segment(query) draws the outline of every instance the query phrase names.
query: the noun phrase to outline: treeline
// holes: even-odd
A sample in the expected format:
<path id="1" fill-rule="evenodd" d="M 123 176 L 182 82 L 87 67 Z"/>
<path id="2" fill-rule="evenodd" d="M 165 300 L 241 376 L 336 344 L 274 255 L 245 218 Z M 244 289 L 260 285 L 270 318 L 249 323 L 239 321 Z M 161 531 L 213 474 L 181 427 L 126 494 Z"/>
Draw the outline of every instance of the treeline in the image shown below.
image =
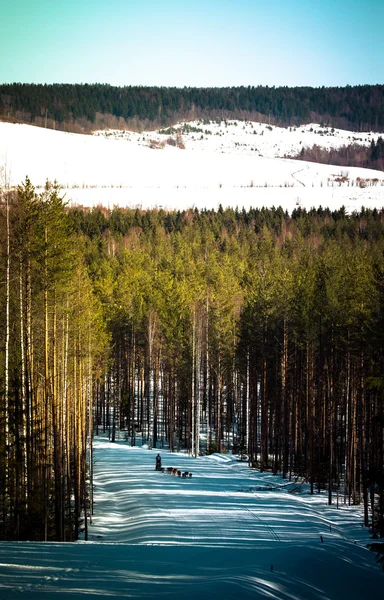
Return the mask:
<path id="1" fill-rule="evenodd" d="M 384 536 L 384 406 L 383 402 L 384 342 L 384 211 L 369 210 L 347 216 L 344 209 L 295 210 L 291 215 L 281 209 L 231 209 L 178 211 L 115 209 L 66 209 L 55 201 L 60 217 L 60 229 L 51 229 L 56 220 L 48 219 L 51 193 L 58 199 L 57 189 L 49 187 L 42 197 L 36 196 L 28 181 L 2 207 L 1 233 L 3 282 L 0 300 L 4 314 L 9 314 L 10 335 L 1 330 L 1 438 L 1 525 L 4 538 L 20 536 L 20 523 L 26 523 L 24 536 L 64 538 L 63 518 L 67 524 L 67 539 L 78 534 L 79 521 L 91 510 L 90 430 L 108 431 L 112 440 L 122 435 L 135 445 L 137 438 L 153 447 L 187 448 L 192 455 L 229 450 L 246 454 L 251 467 L 303 478 L 310 482 L 312 492 L 327 489 L 329 502 L 364 503 L 364 524 Z M 21 209 L 29 196 L 36 213 Z M 41 215 L 26 220 L 21 215 Z"/>
<path id="2" fill-rule="evenodd" d="M 145 129 L 171 125 L 180 120 L 189 120 L 197 118 L 248 118 L 286 126 L 315 121 L 342 128 L 349 128 L 360 131 L 369 130 L 382 131 L 384 127 L 384 85 L 370 85 L 322 88 L 300 87 L 277 87 L 259 86 L 214 88 L 177 88 L 136 86 L 116 87 L 104 84 L 49 84 L 0 84 L 0 118 L 14 120 L 56 128 L 87 131 L 97 128 L 110 127 Z"/>
<path id="3" fill-rule="evenodd" d="M 29 180 L 15 192 L 2 193 L 0 210 L 1 270 L 0 302 L 2 318 L 0 343 L 0 539 L 27 540 L 73 540 L 78 538 L 80 522 L 87 531 L 87 517 L 92 499 L 91 458 L 92 402 L 96 377 L 105 370 L 101 361 L 107 340 L 98 302 L 94 295 L 78 237 L 74 236 L 57 186 L 48 184 L 42 194 L 37 195 Z"/>
<path id="4" fill-rule="evenodd" d="M 306 161 L 343 166 L 348 166 L 368 168 L 380 170 L 384 170 L 384 139 L 380 136 L 376 142 L 374 139 L 368 147 L 356 144 L 347 145 L 340 148 L 322 148 L 317 145 L 310 147 L 303 147 L 298 155 L 293 158 Z"/>

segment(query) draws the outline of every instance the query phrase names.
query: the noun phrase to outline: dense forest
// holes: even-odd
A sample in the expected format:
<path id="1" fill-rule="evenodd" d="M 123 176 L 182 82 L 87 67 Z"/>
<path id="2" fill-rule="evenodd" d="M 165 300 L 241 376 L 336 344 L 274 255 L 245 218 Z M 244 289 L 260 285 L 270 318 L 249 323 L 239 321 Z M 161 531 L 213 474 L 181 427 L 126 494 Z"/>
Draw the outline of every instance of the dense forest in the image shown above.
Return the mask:
<path id="1" fill-rule="evenodd" d="M 132 86 L 116 87 L 104 84 L 51 84 L 0 84 L 0 118 L 78 132 L 86 132 L 107 127 L 136 130 L 151 129 L 174 124 L 179 120 L 192 120 L 198 118 L 236 118 L 262 121 L 285 126 L 319 121 L 331 126 L 362 131 L 369 130 L 384 131 L 384 85 L 369 85 L 321 88 L 303 87 L 267 87 L 259 86 L 215 88 L 181 88 Z"/>
<path id="2" fill-rule="evenodd" d="M 2 194 L 0 230 L 1 248 L 1 279 L 0 298 L 2 319 L 0 355 L 1 359 L 0 376 L 0 521 L 1 539 L 70 540 L 77 538 L 81 513 L 86 515 L 86 505 L 92 499 L 91 474 L 91 443 L 93 383 L 95 377 L 105 371 L 101 361 L 107 340 L 99 306 L 88 275 L 83 253 L 76 248 L 75 239 L 57 187 L 48 184 L 43 193 L 37 196 L 30 182 L 26 181 L 16 194 Z"/>
<path id="3" fill-rule="evenodd" d="M 187 448 L 192 455 L 230 450 L 247 456 L 250 467 L 282 473 L 284 478 L 301 477 L 310 483 L 312 493 L 327 489 L 329 503 L 363 503 L 365 524 L 384 537 L 384 407 L 383 400 L 384 344 L 384 211 L 362 209 L 358 215 L 318 208 L 307 212 L 299 207 L 290 215 L 280 208 L 243 210 L 233 209 L 172 211 L 96 208 L 92 210 L 65 207 L 58 187 L 50 184 L 38 195 L 28 179 L 16 191 L 3 192 L 0 215 L 1 265 L 0 307 L 4 317 L 0 337 L 0 538 L 74 540 L 92 516 L 92 431 L 108 431 L 112 441 L 122 435 L 134 445 L 138 437 L 153 447 Z"/>

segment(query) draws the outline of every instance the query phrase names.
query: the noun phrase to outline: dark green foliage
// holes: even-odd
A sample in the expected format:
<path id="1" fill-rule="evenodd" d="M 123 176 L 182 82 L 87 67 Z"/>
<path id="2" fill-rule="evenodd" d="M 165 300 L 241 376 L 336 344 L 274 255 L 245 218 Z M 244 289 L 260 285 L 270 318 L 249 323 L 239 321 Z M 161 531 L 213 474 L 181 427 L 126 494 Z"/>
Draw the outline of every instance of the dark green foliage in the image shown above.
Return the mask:
<path id="1" fill-rule="evenodd" d="M 208 117 L 219 118 L 244 118 L 251 115 L 263 117 L 274 124 L 293 125 L 310 122 L 316 119 L 330 126 L 345 128 L 349 127 L 359 131 L 372 130 L 382 131 L 384 127 L 384 85 L 368 85 L 325 88 L 298 87 L 294 88 L 259 86 L 216 88 L 178 88 L 134 86 L 116 87 L 104 84 L 55 84 L 51 85 L 14 83 L 0 85 L 0 117 L 44 124 L 48 121 L 56 126 L 74 127 L 74 121 L 81 121 L 81 127 L 91 129 L 98 115 L 112 115 L 117 119 L 121 117 L 130 124 L 134 118 L 141 122 L 140 128 L 175 124 L 180 117 L 188 119 Z"/>
<path id="2" fill-rule="evenodd" d="M 114 343 L 113 357 L 116 373 L 127 370 L 124 361 L 146 366 L 139 407 L 134 378 L 125 384 L 120 424 L 133 439 L 135 432 L 131 414 L 138 413 L 139 427 L 149 439 L 155 430 L 150 423 L 149 369 L 160 370 L 164 397 L 173 399 L 164 440 L 173 449 L 194 444 L 190 431 L 195 408 L 191 389 L 194 357 L 199 351 L 199 376 L 202 407 L 211 431 L 203 451 L 221 451 L 232 430 L 236 432 L 238 446 L 247 449 L 250 465 L 282 472 L 284 476 L 298 475 L 310 481 L 312 491 L 327 488 L 330 502 L 335 491 L 346 501 L 365 504 L 364 522 L 380 534 L 384 499 L 381 472 L 383 459 L 382 402 L 378 388 L 363 386 L 383 370 L 384 268 L 383 259 L 384 211 L 364 209 L 348 216 L 345 207 L 333 211 L 321 207 L 308 211 L 299 207 L 290 215 L 280 207 L 243 210 L 220 207 L 216 210 L 148 211 L 121 209 L 105 214 L 103 238 L 112 235 L 117 244 L 111 257 L 108 245 L 100 244 L 98 257 L 93 253 L 87 258 L 96 289 L 102 289 L 102 302 L 111 272 L 116 282 L 105 306 Z M 82 230 L 86 232 L 93 220 L 91 213 L 82 213 Z M 249 413 L 245 398 L 249 376 Z M 152 342 L 149 352 L 149 322 Z M 246 439 L 247 420 L 250 438 Z"/>
<path id="3" fill-rule="evenodd" d="M 93 386 L 96 428 L 108 431 L 114 441 L 120 427 L 133 445 L 139 432 L 150 445 L 163 444 L 173 450 L 187 447 L 192 453 L 224 451 L 236 436 L 236 446 L 246 452 L 251 466 L 308 481 L 312 492 L 327 489 L 329 502 L 364 503 L 364 525 L 371 525 L 376 535 L 384 535 L 384 482 L 382 477 L 384 454 L 382 379 L 384 364 L 384 211 L 365 209 L 349 215 L 344 206 L 337 210 L 296 208 L 290 215 L 280 207 L 237 209 L 219 206 L 218 210 L 149 210 L 114 208 L 74 209 L 61 207 L 61 230 L 78 254 L 71 272 L 53 261 L 52 248 L 41 248 L 42 235 L 37 229 L 21 255 L 27 269 L 32 258 L 32 291 L 23 295 L 31 301 L 35 326 L 33 333 L 36 385 L 40 385 L 44 357 L 41 349 L 43 273 L 37 277 L 42 264 L 59 272 L 52 274 L 55 291 L 48 286 L 51 330 L 60 335 L 50 366 L 56 370 L 56 355 L 68 353 L 70 381 L 66 393 L 71 394 L 80 372 L 88 373 L 89 334 L 98 339 L 106 327 L 108 333 L 95 367 Z M 25 410 L 19 400 L 20 376 L 20 341 L 15 334 L 11 347 L 12 382 L 9 411 L 19 422 Z M 19 332 L 19 261 L 13 260 L 12 301 L 13 317 Z M 4 210 L 0 212 L 0 235 L 4 246 L 6 228 Z M 33 210 L 42 210 L 39 204 L 30 207 L 31 223 L 37 225 Z M 0 493 L 0 516 L 9 510 Z M 4 358 L 0 364 L 0 394 L 4 378 Z M 5 288 L 0 289 L 0 306 L 5 307 Z M 7 411 L 0 395 L 0 420 Z M 19 229 L 13 229 L 13 245 L 19 242 Z M 197 423 L 208 433 L 199 439 Z M 1 351 L 4 355 L 4 332 L 0 332 Z M 4 432 L 0 427 L 0 450 L 4 445 Z M 54 408 L 59 404 L 62 393 L 58 388 Z M 29 198 L 29 181 L 22 195 Z M 41 464 L 46 465 L 46 455 L 41 451 Z M 57 514 L 66 507 L 60 505 L 52 512 Z M 17 448 L 17 431 L 11 430 Z M 36 501 L 36 513 L 38 518 L 41 505 Z M 0 256 L 3 271 L 5 251 Z M 79 494 L 85 488 L 79 479 Z"/>

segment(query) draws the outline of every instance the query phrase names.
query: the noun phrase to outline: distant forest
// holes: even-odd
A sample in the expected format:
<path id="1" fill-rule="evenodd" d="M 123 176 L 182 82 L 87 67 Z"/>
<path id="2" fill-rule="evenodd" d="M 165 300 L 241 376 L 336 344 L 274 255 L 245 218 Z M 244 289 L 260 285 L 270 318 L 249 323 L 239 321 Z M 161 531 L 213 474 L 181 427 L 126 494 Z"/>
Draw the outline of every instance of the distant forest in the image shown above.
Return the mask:
<path id="1" fill-rule="evenodd" d="M 359 131 L 384 131 L 384 85 L 370 85 L 320 88 L 304 87 L 276 87 L 260 86 L 213 88 L 180 88 L 135 86 L 117 87 L 105 84 L 55 84 L 51 85 L 14 83 L 0 85 L 0 119 L 30 123 L 37 125 L 77 132 L 87 132 L 104 127 L 128 128 L 134 130 L 142 130 L 171 125 L 180 120 L 191 120 L 197 118 L 225 118 L 252 119 L 277 125 L 287 126 L 315 121 L 339 128 L 349 128 Z"/>

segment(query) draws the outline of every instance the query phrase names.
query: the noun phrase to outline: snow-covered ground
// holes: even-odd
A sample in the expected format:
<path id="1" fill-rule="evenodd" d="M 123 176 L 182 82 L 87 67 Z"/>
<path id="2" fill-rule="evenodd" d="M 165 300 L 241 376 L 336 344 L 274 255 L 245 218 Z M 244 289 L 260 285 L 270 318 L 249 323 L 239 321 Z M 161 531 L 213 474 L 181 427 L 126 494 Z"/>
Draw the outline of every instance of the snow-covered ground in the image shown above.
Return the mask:
<path id="1" fill-rule="evenodd" d="M 162 129 L 150 132 L 139 133 L 117 130 L 105 130 L 97 131 L 94 135 L 104 137 L 111 140 L 123 140 L 147 147 L 153 141 L 165 143 L 172 136 L 176 142 L 176 135 L 179 131 L 186 150 L 213 151 L 223 153 L 259 156 L 270 158 L 281 158 L 298 154 L 303 147 L 311 147 L 315 145 L 325 149 L 338 148 L 351 144 L 369 146 L 372 140 L 376 141 L 380 134 L 371 132 L 361 133 L 332 128 L 313 123 L 296 127 L 289 127 L 285 128 L 257 122 L 231 120 L 218 122 L 201 120 L 187 123 L 181 123 L 171 128 Z"/>
<path id="2" fill-rule="evenodd" d="M 192 478 L 182 478 L 154 471 L 156 450 L 130 446 L 124 441 L 113 444 L 99 437 L 95 444 L 95 513 L 88 542 L 81 541 L 73 544 L 55 543 L 0 543 L 0 598 L 10 600 L 21 594 L 27 598 L 98 597 L 131 598 L 226 599 L 321 600 L 357 600 L 380 597 L 383 583 L 383 574 L 372 553 L 365 548 L 370 533 L 361 526 L 361 508 L 338 505 L 328 506 L 326 494 L 310 496 L 306 483 L 284 481 L 277 476 L 252 470 L 229 455 L 215 455 L 194 459 L 183 453 L 171 453 L 161 450 L 163 466 L 192 472 Z"/>
<path id="3" fill-rule="evenodd" d="M 321 127 L 315 124 L 292 128 L 273 127 L 265 124 L 235 121 L 217 123 L 196 122 L 177 126 L 182 132 L 183 150 L 165 142 L 170 138 L 176 140 L 176 131 L 135 133 L 131 132 L 106 131 L 87 136 L 54 131 L 21 124 L 0 123 L 0 166 L 5 167 L 10 185 L 17 185 L 28 175 L 37 188 L 43 186 L 46 180 L 57 180 L 62 186 L 67 199 L 71 204 L 139 207 L 144 208 L 162 207 L 168 209 L 202 208 L 233 207 L 281 206 L 290 211 L 299 206 L 307 208 L 322 206 L 334 209 L 344 205 L 349 211 L 358 210 L 363 206 L 381 208 L 384 204 L 384 173 L 368 169 L 340 167 L 297 161 L 283 157 L 295 154 L 304 146 L 338 147 L 348 143 L 370 144 L 379 134 L 367 133 L 363 134 Z"/>

